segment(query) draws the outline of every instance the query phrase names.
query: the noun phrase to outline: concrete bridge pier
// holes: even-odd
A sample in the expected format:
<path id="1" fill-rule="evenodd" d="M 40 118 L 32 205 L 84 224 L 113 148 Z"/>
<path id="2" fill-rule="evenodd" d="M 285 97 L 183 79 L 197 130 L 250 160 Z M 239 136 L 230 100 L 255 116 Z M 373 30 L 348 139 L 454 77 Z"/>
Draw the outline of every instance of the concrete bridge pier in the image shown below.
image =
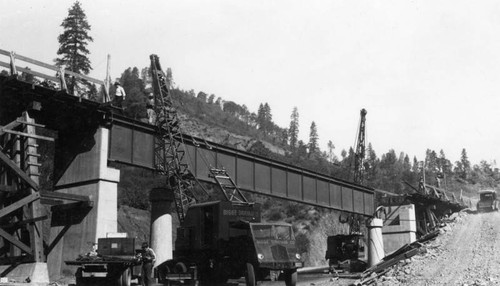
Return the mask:
<path id="1" fill-rule="evenodd" d="M 59 243 L 51 252 L 48 257 L 49 275 L 51 280 L 57 279 L 62 276 L 74 275 L 76 267 L 67 266 L 63 261 L 75 260 L 79 255 L 90 251 L 93 243 L 97 243 L 97 239 L 106 237 L 107 233 L 117 233 L 117 193 L 120 170 L 108 167 L 107 162 L 108 157 L 109 135 L 110 130 L 100 126 L 94 134 L 95 144 L 90 151 L 78 155 L 71 163 L 55 186 L 57 192 L 89 196 L 94 203 L 93 208 L 80 224 L 71 226 Z M 63 227 L 54 227 L 51 231 L 51 241 L 60 232 Z"/>

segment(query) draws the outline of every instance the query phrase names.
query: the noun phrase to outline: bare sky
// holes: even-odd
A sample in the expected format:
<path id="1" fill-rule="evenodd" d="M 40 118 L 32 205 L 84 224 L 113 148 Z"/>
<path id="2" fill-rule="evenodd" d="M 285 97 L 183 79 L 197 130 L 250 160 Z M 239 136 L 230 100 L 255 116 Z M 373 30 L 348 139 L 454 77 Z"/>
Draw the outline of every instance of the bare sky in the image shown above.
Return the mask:
<path id="1" fill-rule="evenodd" d="M 293 107 L 297 106 L 300 117 L 300 138 L 307 142 L 312 120 L 317 126 L 322 150 L 326 150 L 326 143 L 331 139 L 336 146 L 336 155 L 354 144 L 361 107 L 367 109 L 367 141 L 371 143 L 379 157 L 390 149 L 423 159 L 427 148 L 440 152 L 441 148 L 453 162 L 459 159 L 462 148 L 466 148 L 472 164 L 500 159 L 500 96 L 500 2 L 455 0 L 445 1 L 351 1 L 234 0 L 220 1 L 132 1 L 124 0 L 100 1 L 80 0 L 87 16 L 94 42 L 89 45 L 93 70 L 91 76 L 104 79 L 107 53 L 111 55 L 111 76 L 116 79 L 127 67 L 149 67 L 149 54 L 158 54 L 163 67 L 172 67 L 175 83 L 182 89 L 202 91 L 246 106 L 255 113 L 260 103 L 268 102 L 271 107 L 274 122 L 283 127 L 288 127 Z M 61 23 L 74 1 L 52 0 L 0 0 L 0 48 L 49 63 L 55 58 L 58 46 L 57 37 L 62 31 Z"/>

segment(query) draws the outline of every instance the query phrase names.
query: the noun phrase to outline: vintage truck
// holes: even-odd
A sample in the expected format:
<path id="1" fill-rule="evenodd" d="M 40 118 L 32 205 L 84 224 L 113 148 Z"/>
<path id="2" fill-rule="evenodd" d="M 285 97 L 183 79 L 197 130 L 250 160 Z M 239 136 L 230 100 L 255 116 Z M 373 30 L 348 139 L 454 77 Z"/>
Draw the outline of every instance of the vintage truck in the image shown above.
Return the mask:
<path id="1" fill-rule="evenodd" d="M 65 261 L 66 265 L 78 266 L 75 274 L 76 282 L 76 286 L 130 286 L 132 278 L 140 278 L 140 267 L 136 267 L 141 263 L 136 255 L 135 242 L 134 238 L 123 237 L 123 238 L 116 237 L 114 238 L 99 238 L 97 252 L 92 255 L 82 255 L 75 260 L 71 261 Z"/>
<path id="2" fill-rule="evenodd" d="M 480 212 L 491 211 L 498 211 L 499 209 L 499 203 L 497 199 L 497 195 L 495 190 L 484 190 L 479 192 L 480 199 L 477 204 L 477 210 L 480 214 Z"/>

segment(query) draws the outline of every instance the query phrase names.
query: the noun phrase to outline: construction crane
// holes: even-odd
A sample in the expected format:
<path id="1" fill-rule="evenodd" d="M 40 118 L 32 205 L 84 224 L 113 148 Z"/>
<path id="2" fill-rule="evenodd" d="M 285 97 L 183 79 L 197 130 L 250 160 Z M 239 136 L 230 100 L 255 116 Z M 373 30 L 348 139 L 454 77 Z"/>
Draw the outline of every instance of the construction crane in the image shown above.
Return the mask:
<path id="1" fill-rule="evenodd" d="M 184 148 L 177 111 L 174 107 L 166 76 L 161 69 L 158 56 L 150 55 L 154 94 L 154 110 L 156 114 L 155 167 L 159 173 L 166 176 L 169 189 L 173 190 L 176 209 L 180 221 L 175 242 L 175 249 L 172 259 L 166 261 L 157 267 L 157 274 L 160 282 L 167 285 L 180 279 L 193 282 L 189 285 L 197 285 L 198 281 L 207 285 L 223 285 L 230 278 L 246 276 L 246 286 L 256 286 L 257 280 L 267 279 L 273 272 L 282 273 L 286 286 L 295 286 L 297 282 L 297 269 L 303 266 L 300 255 L 295 244 L 293 229 L 290 224 L 274 222 L 270 223 L 261 223 L 261 206 L 248 201 L 224 168 L 209 167 L 209 177 L 214 179 L 224 196 L 222 200 L 213 199 L 190 171 L 184 158 L 187 154 Z"/>
<path id="2" fill-rule="evenodd" d="M 154 95 L 154 109 L 156 116 L 156 121 L 155 160 L 155 167 L 158 172 L 168 178 L 167 183 L 170 189 L 174 190 L 174 199 L 176 209 L 180 222 L 184 221 L 187 209 L 191 205 L 209 200 L 209 196 L 207 192 L 189 169 L 187 164 L 184 159 L 186 152 L 183 147 L 183 142 L 177 110 L 174 106 L 167 78 L 161 67 L 158 56 L 154 54 L 150 56 Z M 214 179 L 218 186 L 219 186 L 226 201 L 237 204 L 251 204 L 242 193 L 224 168 L 219 168 L 209 167 L 209 176 Z"/>
<path id="3" fill-rule="evenodd" d="M 158 56 L 154 54 L 150 56 L 154 95 L 154 109 L 156 117 L 156 137 L 154 150 L 155 160 L 155 169 L 161 174 L 167 177 L 167 181 L 168 187 L 174 191 L 174 200 L 177 213 L 180 221 L 184 221 L 186 211 L 189 206 L 200 201 L 202 197 L 206 197 L 209 195 L 204 188 L 202 194 L 195 189 L 196 185 L 202 186 L 196 179 L 190 171 L 187 164 L 184 159 L 186 153 L 182 145 L 182 134 L 180 128 L 178 115 L 169 89 L 169 84 L 166 76 L 161 67 Z"/>
<path id="4" fill-rule="evenodd" d="M 354 166 L 353 179 L 354 183 L 359 184 L 364 184 L 364 168 L 363 163 L 365 156 L 365 131 L 366 117 L 367 111 L 363 108 L 360 112 L 360 121 L 359 128 L 357 136 L 356 144 L 356 148 L 354 156 Z"/>

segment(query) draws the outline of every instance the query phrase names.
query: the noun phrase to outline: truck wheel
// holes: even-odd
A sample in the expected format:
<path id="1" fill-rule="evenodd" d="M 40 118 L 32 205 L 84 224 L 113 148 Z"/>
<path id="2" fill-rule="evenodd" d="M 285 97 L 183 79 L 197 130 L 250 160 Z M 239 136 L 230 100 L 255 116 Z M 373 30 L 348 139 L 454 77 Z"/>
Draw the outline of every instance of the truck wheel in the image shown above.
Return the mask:
<path id="1" fill-rule="evenodd" d="M 291 270 L 287 270 L 285 273 L 285 285 L 288 286 L 296 286 L 297 280 L 297 270 L 295 269 Z"/>
<path id="2" fill-rule="evenodd" d="M 165 284 L 166 282 L 167 273 L 168 275 L 170 272 L 170 268 L 166 265 L 161 265 L 157 268 L 158 270 L 158 278 L 159 282 Z"/>
<path id="3" fill-rule="evenodd" d="M 182 273 L 186 273 L 187 272 L 187 268 L 185 264 L 182 262 L 178 262 L 177 264 L 176 262 L 174 269 L 174 273 L 178 274 Z"/>
<path id="4" fill-rule="evenodd" d="M 250 263 L 246 263 L 246 275 L 245 273 L 246 286 L 256 286 L 255 272 L 254 269 L 253 265 Z"/>
<path id="5" fill-rule="evenodd" d="M 123 272 L 121 276 L 121 286 L 130 286 L 131 284 L 131 273 L 130 268 L 126 268 Z"/>

